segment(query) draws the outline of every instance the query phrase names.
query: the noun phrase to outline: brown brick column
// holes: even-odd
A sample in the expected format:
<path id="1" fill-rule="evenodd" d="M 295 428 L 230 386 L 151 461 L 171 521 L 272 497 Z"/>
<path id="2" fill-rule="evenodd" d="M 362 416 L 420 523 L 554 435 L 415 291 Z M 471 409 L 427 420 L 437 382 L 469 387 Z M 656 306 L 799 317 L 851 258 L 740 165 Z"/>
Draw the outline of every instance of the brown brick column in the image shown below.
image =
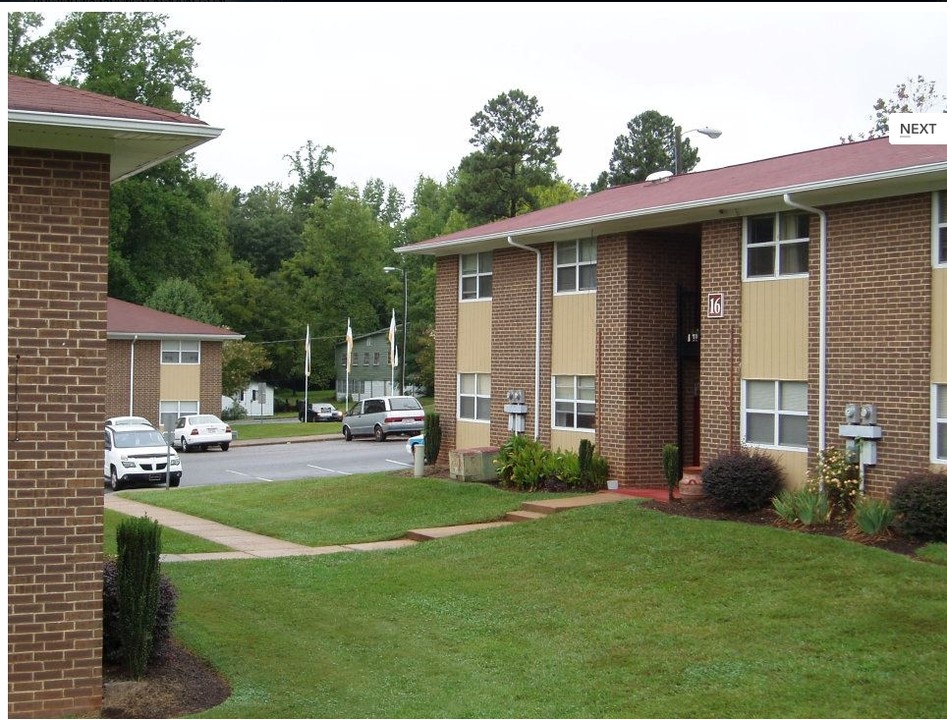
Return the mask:
<path id="1" fill-rule="evenodd" d="M 441 452 L 445 455 L 456 447 L 456 393 L 459 278 L 459 264 L 457 256 L 436 258 L 436 267 L 435 368 L 435 385 L 434 389 L 435 409 L 439 414 L 442 431 Z"/>
<path id="2" fill-rule="evenodd" d="M 99 711 L 102 700 L 102 543 L 103 521 L 102 422 L 105 415 L 107 251 L 109 223 L 109 163 L 108 156 L 11 148 L 8 155 L 9 280 L 8 333 L 8 716 L 13 717 L 61 717 Z"/>
<path id="3" fill-rule="evenodd" d="M 700 455 L 702 466 L 722 452 L 740 447 L 741 311 L 741 261 L 742 219 L 728 219 L 704 223 L 702 229 L 701 260 L 701 274 L 700 409 Z M 724 293 L 724 316 L 720 318 L 707 318 L 707 296 L 711 293 Z"/>

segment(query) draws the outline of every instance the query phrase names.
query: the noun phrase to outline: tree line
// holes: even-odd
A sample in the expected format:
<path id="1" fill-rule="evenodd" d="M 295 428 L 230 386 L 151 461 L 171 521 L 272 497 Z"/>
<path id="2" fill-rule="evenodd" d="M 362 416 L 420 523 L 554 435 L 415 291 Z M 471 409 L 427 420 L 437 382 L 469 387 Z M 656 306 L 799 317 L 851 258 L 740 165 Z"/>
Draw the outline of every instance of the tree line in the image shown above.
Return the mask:
<path id="1" fill-rule="evenodd" d="M 654 171 L 674 168 L 674 119 L 651 109 L 632 118 L 616 141 L 607 169 L 587 186 L 561 177 L 555 162 L 561 152 L 557 126 L 544 124 L 539 99 L 516 88 L 492 98 L 471 117 L 471 150 L 442 181 L 420 174 L 409 198 L 379 177 L 361 186 L 340 184 L 333 171 L 334 146 L 310 141 L 284 155 L 291 183 L 271 182 L 245 190 L 200 173 L 191 155 L 176 158 L 113 186 L 110 204 L 108 289 L 112 297 L 233 329 L 247 339 L 225 345 L 224 392 L 232 395 L 254 378 L 281 387 L 302 386 L 306 325 L 312 333 L 310 388 L 330 388 L 335 380 L 334 346 L 343 340 L 348 318 L 357 334 L 387 327 L 392 308 L 402 307 L 402 275 L 383 272 L 386 265 L 404 269 L 408 279 L 410 321 L 406 372 L 409 384 L 433 387 L 435 269 L 430 258 L 395 254 L 400 246 L 572 200 L 586 194 L 641 180 Z M 58 83 L 197 117 L 212 90 L 197 74 L 193 53 L 198 40 L 168 27 L 166 14 L 72 12 L 43 33 L 44 17 L 32 11 L 8 14 L 8 73 Z M 921 94 L 926 108 L 943 101 L 933 83 L 920 78 L 898 87 L 892 101 L 878 100 L 872 135 L 887 131 L 887 112 L 902 112 Z M 700 162 L 697 150 L 685 138 L 680 146 L 682 170 L 690 171 Z"/>

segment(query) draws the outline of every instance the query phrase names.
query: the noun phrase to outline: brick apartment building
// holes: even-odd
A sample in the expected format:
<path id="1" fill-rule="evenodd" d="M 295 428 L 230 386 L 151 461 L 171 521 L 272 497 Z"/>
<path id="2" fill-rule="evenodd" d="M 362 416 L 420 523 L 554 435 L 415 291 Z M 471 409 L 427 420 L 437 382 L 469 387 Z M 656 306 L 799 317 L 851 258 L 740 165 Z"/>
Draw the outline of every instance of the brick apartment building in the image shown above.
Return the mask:
<path id="1" fill-rule="evenodd" d="M 684 464 L 702 465 L 723 451 L 745 445 L 774 455 L 794 483 L 801 483 L 821 448 L 845 445 L 840 426 L 867 425 L 846 417 L 846 406 L 875 406 L 877 456 L 864 466 L 868 492 L 883 496 L 905 473 L 930 468 L 947 470 L 947 146 L 904 146 L 877 139 L 614 188 L 561 205 L 417 243 L 399 251 L 437 256 L 435 395 L 447 449 L 501 445 L 509 433 L 504 407 L 508 390 L 523 390 L 528 408 L 526 432 L 553 448 L 575 449 L 582 438 L 592 439 L 610 464 L 611 476 L 625 485 L 662 485 L 661 452 L 664 443 L 678 443 Z"/>
<path id="2" fill-rule="evenodd" d="M 132 415 L 143 416 L 155 425 L 171 429 L 179 416 L 202 413 L 221 414 L 222 348 L 224 342 L 239 340 L 245 337 L 226 329 L 108 297 L 107 304 L 107 366 L 105 416 Z"/>
<path id="3" fill-rule="evenodd" d="M 8 694 L 8 717 L 67 717 L 97 712 L 102 702 L 102 575 L 103 547 L 102 423 L 107 411 L 107 258 L 110 185 L 216 137 L 221 131 L 189 117 L 67 87 L 10 76 L 8 84 Z"/>

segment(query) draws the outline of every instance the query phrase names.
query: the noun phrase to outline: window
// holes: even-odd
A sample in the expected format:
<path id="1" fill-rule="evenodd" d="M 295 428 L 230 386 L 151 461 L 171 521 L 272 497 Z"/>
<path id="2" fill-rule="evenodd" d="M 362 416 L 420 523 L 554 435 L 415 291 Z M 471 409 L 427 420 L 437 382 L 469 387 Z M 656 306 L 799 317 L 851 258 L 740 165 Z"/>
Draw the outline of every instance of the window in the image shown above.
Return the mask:
<path id="1" fill-rule="evenodd" d="M 597 242 L 593 237 L 580 240 L 556 243 L 556 293 L 594 291 L 597 287 Z"/>
<path id="2" fill-rule="evenodd" d="M 487 252 L 461 255 L 461 300 L 487 299 L 492 297 L 492 252 Z"/>
<path id="3" fill-rule="evenodd" d="M 934 209 L 933 224 L 934 262 L 938 265 L 947 266 L 947 191 L 941 191 L 934 194 Z"/>
<path id="4" fill-rule="evenodd" d="M 380 363 L 380 353 L 378 352 L 374 352 L 373 359 L 373 364 L 377 367 Z"/>
<path id="5" fill-rule="evenodd" d="M 553 426 L 559 429 L 574 429 L 593 430 L 595 426 L 595 378 L 591 376 L 553 376 L 554 411 Z"/>
<path id="6" fill-rule="evenodd" d="M 164 340 L 161 344 L 161 364 L 200 364 L 200 341 L 178 341 Z"/>
<path id="7" fill-rule="evenodd" d="M 803 382 L 759 380 L 746 380 L 744 386 L 744 436 L 747 443 L 761 446 L 784 448 L 807 448 L 807 383 Z"/>
<path id="8" fill-rule="evenodd" d="M 809 214 L 794 212 L 786 212 L 746 218 L 744 228 L 744 269 L 746 278 L 776 278 L 785 276 L 804 275 L 808 273 L 809 228 Z"/>
<path id="9" fill-rule="evenodd" d="M 947 384 L 934 385 L 933 392 L 933 409 L 932 442 L 933 461 L 938 462 L 947 462 Z"/>
<path id="10" fill-rule="evenodd" d="M 363 365 L 368 366 L 370 365 L 370 354 L 369 352 L 365 352 L 363 356 Z"/>
<path id="11" fill-rule="evenodd" d="M 458 375 L 458 418 L 463 419 L 482 421 L 488 422 L 490 418 L 490 375 L 478 373 L 463 373 Z"/>
<path id="12" fill-rule="evenodd" d="M 354 366 L 358 366 L 359 362 L 358 361 L 358 353 L 353 351 L 352 355 L 352 359 L 351 364 L 354 368 Z"/>
<path id="13" fill-rule="evenodd" d="M 166 430 L 170 430 L 174 428 L 179 418 L 185 416 L 196 415 L 199 411 L 199 401 L 162 401 L 160 404 L 160 422 Z"/>

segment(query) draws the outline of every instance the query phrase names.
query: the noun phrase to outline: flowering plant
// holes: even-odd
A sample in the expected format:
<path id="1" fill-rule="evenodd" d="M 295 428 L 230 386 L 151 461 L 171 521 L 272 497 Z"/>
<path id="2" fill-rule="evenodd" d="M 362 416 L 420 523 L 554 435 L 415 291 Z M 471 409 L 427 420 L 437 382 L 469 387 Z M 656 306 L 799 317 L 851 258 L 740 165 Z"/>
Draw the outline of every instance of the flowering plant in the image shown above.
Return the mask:
<path id="1" fill-rule="evenodd" d="M 860 495 L 859 486 L 860 482 L 858 465 L 850 461 L 844 448 L 831 447 L 819 452 L 815 468 L 807 471 L 808 484 L 812 489 L 821 490 L 826 494 L 832 507 L 837 510 L 847 512 L 852 510 Z"/>

